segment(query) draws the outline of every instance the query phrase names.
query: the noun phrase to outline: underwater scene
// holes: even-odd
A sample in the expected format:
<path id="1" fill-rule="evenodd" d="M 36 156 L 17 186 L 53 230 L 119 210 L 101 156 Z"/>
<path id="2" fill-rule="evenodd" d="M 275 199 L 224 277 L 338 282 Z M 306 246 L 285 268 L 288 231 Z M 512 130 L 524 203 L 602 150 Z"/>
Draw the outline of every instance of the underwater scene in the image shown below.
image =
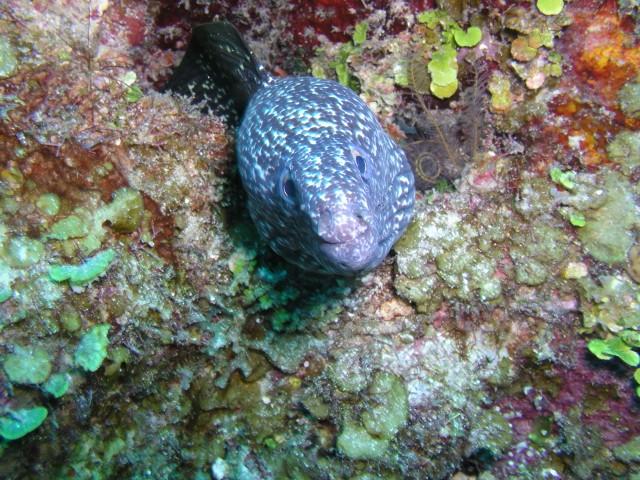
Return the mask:
<path id="1" fill-rule="evenodd" d="M 0 4 L 0 479 L 429 480 L 640 480 L 640 1 L 616 0 L 3 0 Z"/>

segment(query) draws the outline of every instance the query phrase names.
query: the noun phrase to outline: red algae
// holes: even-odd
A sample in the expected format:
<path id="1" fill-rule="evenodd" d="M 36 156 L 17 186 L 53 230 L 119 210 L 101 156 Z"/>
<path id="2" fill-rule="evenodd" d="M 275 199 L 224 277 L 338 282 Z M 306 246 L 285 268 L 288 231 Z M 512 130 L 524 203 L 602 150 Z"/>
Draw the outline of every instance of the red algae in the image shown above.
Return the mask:
<path id="1" fill-rule="evenodd" d="M 562 54 L 566 56 L 569 69 L 563 80 L 564 85 L 580 86 L 581 95 L 602 102 L 610 108 L 614 107 L 617 93 L 624 84 L 640 72 L 640 49 L 638 45 L 639 39 L 626 27 L 627 23 L 618 16 L 616 1 L 608 0 L 594 9 L 593 2 L 572 2 L 568 10 L 574 22 L 566 30 L 559 48 Z"/>

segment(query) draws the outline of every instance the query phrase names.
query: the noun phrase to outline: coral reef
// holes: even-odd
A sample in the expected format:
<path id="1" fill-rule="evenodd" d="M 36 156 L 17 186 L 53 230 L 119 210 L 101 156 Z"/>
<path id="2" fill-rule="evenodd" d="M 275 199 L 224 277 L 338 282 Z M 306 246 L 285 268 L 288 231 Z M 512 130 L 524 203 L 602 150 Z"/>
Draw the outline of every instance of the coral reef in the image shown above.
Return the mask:
<path id="1" fill-rule="evenodd" d="M 101 2 L 9 0 L 0 6 L 0 478 L 391 479 L 613 479 L 640 478 L 640 319 L 639 102 L 640 60 L 634 1 L 436 2 L 402 0 L 387 2 L 159 1 Z M 282 261 L 260 241 L 244 209 L 244 195 L 234 169 L 232 128 L 185 101 L 158 92 L 187 45 L 191 23 L 223 17 L 237 24 L 260 59 L 281 74 L 307 73 L 336 79 L 357 91 L 406 149 L 422 178 L 414 222 L 381 267 L 360 279 L 313 278 Z"/>

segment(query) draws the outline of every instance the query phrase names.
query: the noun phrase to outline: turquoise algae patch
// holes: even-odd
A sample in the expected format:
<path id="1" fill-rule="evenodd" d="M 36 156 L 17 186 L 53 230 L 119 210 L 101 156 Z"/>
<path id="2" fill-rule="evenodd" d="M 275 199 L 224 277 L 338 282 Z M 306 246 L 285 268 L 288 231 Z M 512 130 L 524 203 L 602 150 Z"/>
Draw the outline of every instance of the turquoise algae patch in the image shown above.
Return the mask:
<path id="1" fill-rule="evenodd" d="M 16 440 L 28 434 L 40 426 L 47 417 L 48 413 L 46 408 L 39 406 L 39 407 L 11 410 L 4 416 L 0 418 L 0 436 L 8 440 Z"/>
<path id="2" fill-rule="evenodd" d="M 13 281 L 17 275 L 17 271 L 11 268 L 6 261 L 6 256 L 0 256 L 0 303 L 5 302 L 13 296 L 13 291 L 11 287 Z M 2 241 L 1 236 L 2 232 L 0 230 L 0 245 Z"/>
<path id="3" fill-rule="evenodd" d="M 49 268 L 49 275 L 52 280 L 59 282 L 69 280 L 70 286 L 83 286 L 91 282 L 108 270 L 115 257 L 115 250 L 111 249 L 107 249 L 98 253 L 92 257 L 88 258 L 85 262 L 79 265 L 55 265 Z"/>
<path id="4" fill-rule="evenodd" d="M 107 355 L 107 348 L 109 341 L 107 336 L 110 326 L 106 324 L 100 324 L 92 327 L 82 338 L 74 354 L 74 360 L 77 365 L 90 372 L 94 372 L 98 370 Z"/>
<path id="5" fill-rule="evenodd" d="M 71 384 L 70 376 L 65 373 L 57 373 L 50 376 L 48 380 L 43 384 L 44 391 L 50 394 L 55 398 L 59 398 L 65 394 L 68 390 Z"/>
<path id="6" fill-rule="evenodd" d="M 16 346 L 15 351 L 4 359 L 3 367 L 11 382 L 23 384 L 39 384 L 47 380 L 51 372 L 52 367 L 50 355 L 47 351 L 39 347 L 28 347 Z"/>
<path id="7" fill-rule="evenodd" d="M 13 292 L 9 287 L 5 286 L 0 286 L 0 303 L 2 303 L 9 299 L 13 296 Z"/>

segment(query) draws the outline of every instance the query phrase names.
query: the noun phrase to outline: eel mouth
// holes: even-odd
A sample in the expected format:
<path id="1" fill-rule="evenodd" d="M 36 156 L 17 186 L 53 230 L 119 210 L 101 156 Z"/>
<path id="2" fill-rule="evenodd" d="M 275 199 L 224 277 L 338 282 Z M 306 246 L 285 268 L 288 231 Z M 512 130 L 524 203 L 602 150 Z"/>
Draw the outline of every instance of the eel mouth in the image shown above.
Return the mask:
<path id="1" fill-rule="evenodd" d="M 367 229 L 364 233 L 353 239 L 343 242 L 332 242 L 322 241 L 320 244 L 320 250 L 323 255 L 323 263 L 327 265 L 330 269 L 346 275 L 354 275 L 368 271 L 376 267 L 386 254 L 384 250 L 384 243 L 377 240 L 374 233 L 371 229 Z"/>

